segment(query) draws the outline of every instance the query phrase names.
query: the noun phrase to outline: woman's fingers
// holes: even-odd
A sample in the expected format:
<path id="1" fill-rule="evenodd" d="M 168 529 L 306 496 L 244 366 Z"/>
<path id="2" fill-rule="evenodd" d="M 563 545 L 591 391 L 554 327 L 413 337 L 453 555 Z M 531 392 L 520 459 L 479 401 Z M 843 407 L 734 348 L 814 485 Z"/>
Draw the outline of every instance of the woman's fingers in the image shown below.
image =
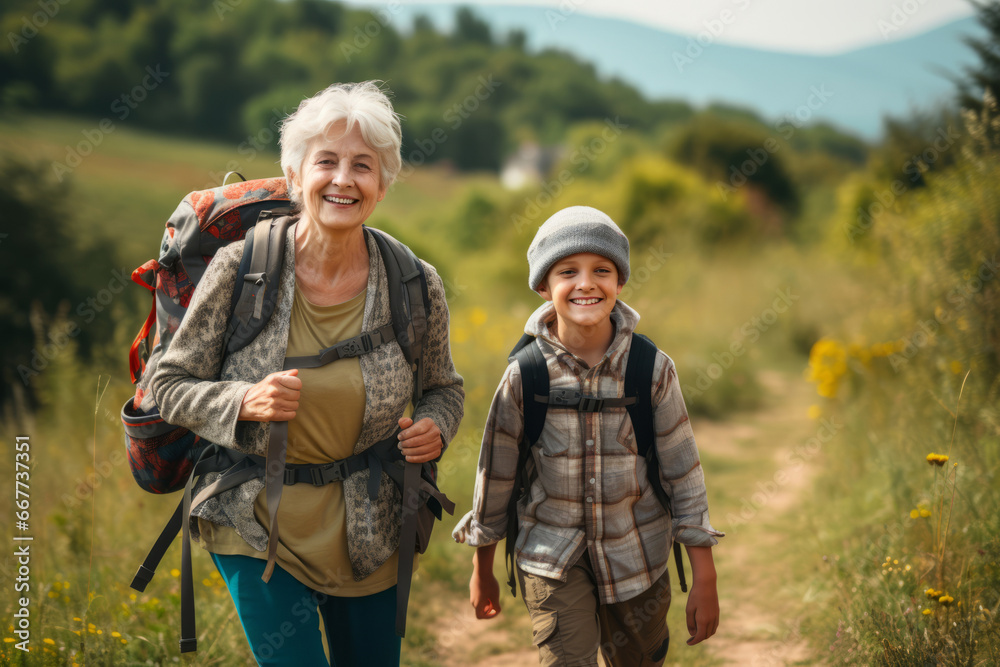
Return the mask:
<path id="1" fill-rule="evenodd" d="M 398 423 L 403 430 L 399 433 L 400 447 L 408 462 L 420 463 L 434 460 L 439 457 L 443 448 L 443 443 L 440 430 L 431 418 L 424 418 L 414 424 L 410 418 L 401 418 Z"/>
<path id="2" fill-rule="evenodd" d="M 251 387 L 244 396 L 238 418 L 242 420 L 267 422 L 272 421 L 287 421 L 294 418 L 299 405 L 302 382 L 297 376 L 298 369 L 272 373 Z"/>

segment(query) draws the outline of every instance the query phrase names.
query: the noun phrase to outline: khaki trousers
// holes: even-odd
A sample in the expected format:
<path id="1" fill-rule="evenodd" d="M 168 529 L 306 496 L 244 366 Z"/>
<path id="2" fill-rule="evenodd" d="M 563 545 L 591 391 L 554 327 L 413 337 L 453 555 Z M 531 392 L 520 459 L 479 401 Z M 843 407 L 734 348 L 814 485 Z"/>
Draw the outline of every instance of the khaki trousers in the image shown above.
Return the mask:
<path id="1" fill-rule="evenodd" d="M 624 602 L 605 605 L 599 603 L 589 554 L 585 552 L 570 570 L 566 582 L 526 573 L 518 567 L 518 576 L 524 600 L 532 621 L 533 644 L 539 648 L 540 666 L 590 667 L 598 665 L 597 657 L 599 651 L 608 667 L 658 667 L 662 665 L 668 649 L 669 639 L 666 617 L 671 598 L 669 577 L 666 571 L 651 587 L 636 597 Z"/>

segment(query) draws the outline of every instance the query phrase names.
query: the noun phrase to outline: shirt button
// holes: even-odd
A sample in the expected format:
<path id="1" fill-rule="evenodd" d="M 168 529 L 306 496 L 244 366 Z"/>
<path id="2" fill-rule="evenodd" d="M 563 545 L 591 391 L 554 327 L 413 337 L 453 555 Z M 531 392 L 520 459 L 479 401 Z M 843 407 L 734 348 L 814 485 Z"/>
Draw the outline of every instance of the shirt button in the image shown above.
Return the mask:
<path id="1" fill-rule="evenodd" d="M 589 439 L 587 440 L 586 441 L 586 446 L 590 447 L 594 445 L 594 440 L 590 439 Z"/>
<path id="2" fill-rule="evenodd" d="M 593 503 L 593 497 L 588 496 L 586 499 L 587 502 L 589 503 Z"/>
<path id="3" fill-rule="evenodd" d="M 596 479 L 595 478 L 591 478 L 589 481 L 590 484 L 594 484 L 596 483 Z"/>

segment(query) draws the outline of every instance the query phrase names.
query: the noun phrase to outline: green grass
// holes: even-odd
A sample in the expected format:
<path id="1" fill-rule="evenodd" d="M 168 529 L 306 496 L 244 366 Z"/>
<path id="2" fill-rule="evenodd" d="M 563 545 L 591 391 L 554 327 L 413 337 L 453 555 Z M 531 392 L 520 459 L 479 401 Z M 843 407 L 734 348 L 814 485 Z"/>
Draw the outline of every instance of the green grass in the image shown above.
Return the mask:
<path id="1" fill-rule="evenodd" d="M 688 399 L 708 481 L 713 524 L 731 533 L 717 549 L 725 634 L 727 609 L 749 609 L 790 622 L 810 640 L 815 655 L 826 655 L 849 619 L 863 618 L 870 602 L 885 602 L 878 569 L 887 549 L 917 564 L 929 548 L 908 522 L 908 511 L 932 496 L 921 456 L 947 442 L 949 421 L 936 399 L 953 406 L 949 375 L 896 375 L 886 366 L 866 366 L 853 357 L 839 399 L 821 399 L 804 379 L 809 350 L 821 336 L 836 336 L 865 347 L 911 330 L 909 293 L 879 291 L 901 277 L 867 255 L 843 255 L 834 242 L 805 246 L 778 239 L 706 249 L 669 233 L 676 221 L 647 219 L 644 224 L 662 223 L 662 247 L 633 247 L 633 282 L 625 300 L 643 315 L 639 327 L 675 360 L 682 387 L 693 386 L 740 343 L 742 350 L 710 385 Z M 33 547 L 31 605 L 36 664 L 72 664 L 73 655 L 86 656 L 86 664 L 173 663 L 179 629 L 178 579 L 169 572 L 180 560 L 175 544 L 146 593 L 132 595 L 127 583 L 178 499 L 149 496 L 136 489 L 123 458 L 118 408 L 131 393 L 124 352 L 144 316 L 122 300 L 103 313 L 114 334 L 87 365 L 78 360 L 71 345 L 40 375 L 40 411 L 5 415 L 0 431 L 7 442 L 29 433 L 35 466 L 31 473 Z M 524 251 L 534 229 L 516 230 L 510 220 L 524 205 L 526 193 L 505 193 L 491 175 L 461 175 L 437 168 L 419 170 L 392 189 L 371 219 L 435 264 L 448 283 L 453 357 L 466 382 L 466 417 L 441 466 L 440 483 L 462 514 L 470 509 L 482 427 L 508 352 L 540 298 L 527 290 Z M 81 244 L 100 243 L 127 270 L 156 254 L 165 219 L 189 190 L 216 185 L 214 174 L 236 165 L 249 178 L 278 175 L 277 154 L 244 155 L 236 145 L 164 137 L 122 126 L 106 136 L 66 181 Z M 472 550 L 450 542 L 451 518 L 438 527 L 416 578 L 403 654 L 406 665 L 476 664 L 480 658 L 530 647 L 530 629 L 523 604 L 503 594 L 504 614 L 488 626 L 470 625 L 465 614 Z M 996 554 L 976 561 L 975 547 L 993 555 L 999 527 L 970 511 L 997 501 L 989 477 L 997 467 L 995 392 L 980 382 L 973 397 L 979 409 L 965 413 L 953 456 L 976 475 L 960 477 L 954 560 L 980 581 L 996 581 Z M 179 659 L 190 664 L 246 664 L 249 652 L 233 608 L 207 557 L 195 556 L 200 640 L 199 656 Z M 818 426 L 804 417 L 812 404 L 849 425 L 808 462 L 816 475 L 781 511 L 759 511 L 746 526 L 736 521 L 745 501 L 787 464 L 777 456 L 804 444 Z M 98 121 L 46 116 L 0 118 L 0 145 L 7 154 L 43 161 L 61 161 Z M 676 587 L 669 620 L 673 636 L 669 664 L 708 665 L 718 661 L 711 642 L 692 650 L 685 646 L 684 599 Z M 747 640 L 778 646 L 789 643 L 787 627 L 770 622 L 740 630 Z M 837 216 L 825 218 L 830 192 L 806 198 L 809 230 L 825 230 Z M 555 205 L 580 204 L 597 184 L 580 180 Z M 957 353 L 927 350 L 928 366 L 947 367 Z M 9 627 L 16 602 L 11 594 L 0 604 L 2 623 Z M 94 409 L 98 376 L 112 379 L 95 417 Z M 8 642 L 0 650 L 0 661 L 17 659 Z M 0 474 L 12 478 L 13 460 L 0 461 Z M 11 517 L 13 498 L 0 499 L 0 512 Z M 789 292 L 796 297 L 779 312 L 775 301 Z M 464 226 L 478 226 L 484 235 L 461 233 Z M 599 195 L 610 202 L 619 194 L 609 190 Z M 504 580 L 502 559 L 497 560 L 497 577 Z"/>

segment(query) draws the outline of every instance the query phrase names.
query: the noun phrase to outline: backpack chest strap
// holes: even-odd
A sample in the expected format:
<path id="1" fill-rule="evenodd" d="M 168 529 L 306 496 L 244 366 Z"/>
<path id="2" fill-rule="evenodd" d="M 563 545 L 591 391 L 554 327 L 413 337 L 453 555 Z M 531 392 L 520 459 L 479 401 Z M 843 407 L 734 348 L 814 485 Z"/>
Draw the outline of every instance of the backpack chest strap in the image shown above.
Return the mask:
<path id="1" fill-rule="evenodd" d="M 319 351 L 316 355 L 293 357 L 286 357 L 284 364 L 284 370 L 295 368 L 319 368 L 340 359 L 360 356 L 366 354 L 396 338 L 393 325 L 389 323 L 373 331 L 363 333 L 352 338 L 341 341 L 329 347 Z"/>
<path id="2" fill-rule="evenodd" d="M 581 391 L 568 389 L 556 389 L 550 391 L 548 395 L 533 394 L 532 399 L 537 403 L 545 404 L 551 409 L 575 409 L 580 412 L 600 412 L 607 408 L 618 408 L 631 406 L 637 403 L 637 396 L 602 398 L 583 395 Z"/>

